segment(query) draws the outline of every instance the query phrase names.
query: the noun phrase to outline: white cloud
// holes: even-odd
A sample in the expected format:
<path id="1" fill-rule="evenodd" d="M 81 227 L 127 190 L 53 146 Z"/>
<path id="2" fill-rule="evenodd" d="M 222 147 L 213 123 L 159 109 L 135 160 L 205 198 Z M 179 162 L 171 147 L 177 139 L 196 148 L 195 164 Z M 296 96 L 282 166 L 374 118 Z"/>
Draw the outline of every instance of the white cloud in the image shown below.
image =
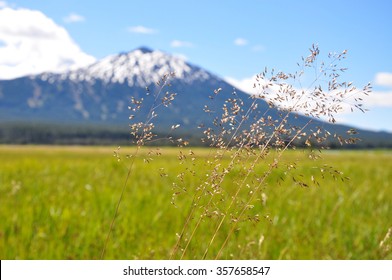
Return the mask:
<path id="1" fill-rule="evenodd" d="M 392 90 L 387 91 L 373 91 L 367 96 L 362 94 L 353 96 L 343 101 L 345 102 L 340 104 L 342 108 L 334 117 L 337 123 L 365 129 L 376 130 L 386 130 L 392 132 L 392 128 L 389 121 L 391 119 L 390 108 L 392 108 Z M 258 86 L 254 87 L 256 80 L 256 75 L 249 78 L 241 79 L 230 78 L 225 78 L 226 81 L 238 89 L 250 94 L 260 94 L 260 90 Z M 359 97 L 363 99 L 362 101 L 358 99 L 357 102 L 362 103 L 364 108 L 371 110 L 365 114 L 364 114 L 358 110 L 351 111 L 350 103 L 352 104 L 356 103 L 353 97 Z M 271 85 L 266 95 L 271 99 L 275 97 L 280 88 L 276 85 Z M 310 100 L 307 104 L 309 106 L 305 111 L 300 109 L 300 113 L 305 114 L 313 108 L 317 108 L 314 101 Z M 284 107 L 291 106 L 289 102 L 284 101 L 279 103 L 279 105 Z M 324 116 L 320 116 L 322 120 L 328 121 L 328 117 Z M 262 86 L 267 84 L 261 80 L 260 83 Z M 310 91 L 305 90 L 305 94 Z M 333 92 L 330 96 L 334 96 Z M 298 91 L 298 89 L 294 88 L 294 89 Z"/>
<path id="2" fill-rule="evenodd" d="M 361 94 L 359 89 L 353 92 L 350 97 L 348 97 L 339 105 L 342 107 L 338 114 L 351 113 L 352 104 L 362 103 L 364 109 L 371 108 L 392 108 L 392 90 L 388 91 L 374 91 L 367 95 Z M 267 83 L 262 80 L 256 81 L 256 74 L 254 76 L 242 79 L 237 79 L 230 77 L 226 77 L 225 80 L 236 88 L 248 94 L 260 94 L 261 87 L 266 85 Z M 266 99 L 273 100 L 277 95 L 284 96 L 286 93 L 279 93 L 280 89 L 278 85 L 273 84 L 268 87 Z M 284 107 L 290 107 L 298 99 L 284 100 L 279 101 L 279 106 Z M 317 104 L 310 99 L 306 98 L 302 103 L 306 102 L 308 106 L 303 113 L 311 110 Z M 332 100 L 336 93 L 333 92 L 327 96 L 326 102 L 328 98 Z M 298 94 L 299 97 L 303 89 L 299 89 L 292 87 Z M 310 93 L 311 91 L 304 89 L 305 93 Z M 383 80 L 386 86 L 388 80 Z"/>
<path id="3" fill-rule="evenodd" d="M 363 102 L 365 106 L 372 107 L 388 107 L 392 108 L 392 91 L 374 91 L 368 96 L 363 97 Z"/>
<path id="4" fill-rule="evenodd" d="M 70 13 L 69 15 L 64 18 L 64 20 L 66 23 L 70 23 L 81 22 L 85 21 L 85 18 L 82 16 L 78 14 L 74 13 Z"/>
<path id="5" fill-rule="evenodd" d="M 194 45 L 190 42 L 183 41 L 177 40 L 173 40 L 171 43 L 171 47 L 175 48 L 184 47 L 193 47 Z"/>
<path id="6" fill-rule="evenodd" d="M 59 72 L 87 65 L 94 62 L 95 58 L 83 52 L 73 40 L 65 29 L 57 24 L 51 19 L 39 11 L 26 9 L 16 9 L 6 8 L 0 10 L 0 43 L 0 79 L 10 79 L 31 74 L 36 74 L 48 71 Z"/>
<path id="7" fill-rule="evenodd" d="M 134 26 L 128 27 L 128 31 L 132 33 L 145 34 L 152 34 L 157 32 L 157 30 L 143 26 L 139 25 L 138 26 Z"/>
<path id="8" fill-rule="evenodd" d="M 364 96 L 363 99 L 364 106 L 371 107 L 388 108 L 392 108 L 392 90 L 386 90 L 382 91 L 378 90 L 373 92 L 367 96 Z M 380 72 L 375 75 L 374 82 L 374 84 L 379 86 L 392 87 L 392 73 L 382 72 Z"/>
<path id="9" fill-rule="evenodd" d="M 375 84 L 378 85 L 383 86 L 392 87 L 392 73 L 382 72 L 378 73 L 377 73 L 375 77 Z"/>
<path id="10" fill-rule="evenodd" d="M 9 5 L 5 2 L 7 1 L 0 1 L 0 8 L 4 8 L 8 6 Z"/>
<path id="11" fill-rule="evenodd" d="M 234 44 L 238 46 L 244 46 L 248 44 L 248 41 L 246 39 L 242 38 L 238 38 L 234 40 Z"/>

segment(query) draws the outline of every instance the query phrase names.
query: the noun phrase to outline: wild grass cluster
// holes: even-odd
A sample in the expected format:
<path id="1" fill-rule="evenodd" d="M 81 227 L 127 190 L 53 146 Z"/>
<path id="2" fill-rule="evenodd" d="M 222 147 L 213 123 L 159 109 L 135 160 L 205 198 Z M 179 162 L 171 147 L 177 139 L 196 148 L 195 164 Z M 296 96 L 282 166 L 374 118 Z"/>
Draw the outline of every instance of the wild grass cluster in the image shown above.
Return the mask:
<path id="1" fill-rule="evenodd" d="M 287 73 L 266 69 L 256 77 L 254 87 L 256 93 L 245 100 L 240 98 L 234 90 L 223 104 L 215 102 L 216 95 L 223 94 L 221 88 L 216 89 L 210 96 L 211 104 L 206 104 L 202 109 L 211 121 L 198 125 L 204 135 L 201 140 L 210 146 L 209 154 L 201 156 L 191 148 L 186 147 L 189 142 L 184 139 L 175 139 L 170 132 L 179 128 L 181 124 L 173 123 L 164 139 L 181 147 L 178 157 L 179 172 L 171 183 L 173 193 L 171 202 L 175 208 L 186 197 L 188 205 L 180 204 L 185 217 L 177 217 L 183 221 L 176 232 L 176 240 L 169 255 L 169 259 L 219 259 L 227 257 L 226 247 L 232 242 L 236 245 L 235 237 L 245 224 L 256 224 L 263 220 L 271 221 L 271 217 L 263 209 L 268 198 L 271 186 L 278 186 L 287 182 L 303 188 L 321 185 L 320 180 L 327 179 L 344 183 L 350 178 L 341 171 L 328 164 L 315 164 L 302 174 L 295 171 L 303 164 L 303 159 L 288 161 L 284 160 L 284 154 L 291 150 L 295 150 L 299 142 L 308 148 L 303 152 L 314 162 L 321 158 L 321 149 L 327 149 L 332 137 L 341 144 L 351 144 L 357 141 L 355 130 L 348 130 L 344 136 L 328 131 L 319 120 L 335 123 L 335 115 L 343 110 L 358 110 L 366 112 L 361 103 L 361 94 L 368 95 L 371 91 L 370 83 L 359 90 L 350 82 L 341 82 L 340 77 L 347 69 L 339 66 L 348 51 L 327 54 L 327 63 L 320 59 L 320 52 L 318 46 L 314 45 L 310 48 L 310 54 L 298 64 L 299 70 L 294 73 Z M 134 122 L 130 124 L 132 138 L 136 148 L 135 152 L 127 156 L 130 160 L 126 179 L 117 203 L 101 256 L 103 259 L 115 224 L 122 222 L 118 214 L 126 190 L 133 187 L 129 179 L 135 168 L 134 164 L 141 148 L 162 138 L 154 133 L 154 123 L 163 109 L 169 109 L 177 94 L 170 91 L 170 83 L 175 77 L 175 73 L 168 73 L 158 82 L 154 94 L 147 89 L 147 95 L 138 99 L 133 98 L 129 108 L 132 112 L 130 120 L 134 119 L 136 113 L 144 113 L 143 121 Z M 154 147 L 143 160 L 148 164 L 161 155 L 160 150 Z M 160 177 L 167 177 L 169 173 L 164 165 L 159 167 Z M 150 98 L 150 109 L 142 111 L 145 102 L 145 98 Z M 120 155 L 117 150 L 114 155 L 120 160 Z"/>

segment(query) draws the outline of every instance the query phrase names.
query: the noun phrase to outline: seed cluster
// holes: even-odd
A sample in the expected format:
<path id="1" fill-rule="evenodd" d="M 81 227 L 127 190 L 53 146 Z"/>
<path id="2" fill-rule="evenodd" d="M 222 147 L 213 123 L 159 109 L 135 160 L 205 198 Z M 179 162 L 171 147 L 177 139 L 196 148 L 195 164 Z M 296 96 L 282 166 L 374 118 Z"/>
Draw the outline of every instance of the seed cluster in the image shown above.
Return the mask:
<path id="1" fill-rule="evenodd" d="M 336 123 L 335 115 L 348 108 L 352 111 L 356 109 L 364 112 L 361 96 L 371 93 L 370 83 L 359 90 L 350 82 L 340 82 L 340 77 L 347 69 L 338 66 L 345 59 L 347 51 L 327 54 L 327 62 L 320 61 L 320 51 L 317 45 L 312 45 L 309 55 L 301 60 L 295 73 L 286 73 L 265 68 L 255 79 L 254 87 L 257 93 L 250 96 L 248 100 L 242 100 L 234 90 L 223 104 L 217 104 L 216 97 L 226 93 L 218 87 L 209 98 L 210 103 L 201 108 L 211 121 L 199 124 L 198 128 L 202 131 L 202 142 L 211 147 L 208 156 L 198 155 L 196 151 L 188 148 L 189 141 L 180 138 L 176 139 L 169 134 L 162 138 L 156 134 L 154 122 L 158 118 L 159 110 L 170 107 L 177 94 L 166 90 L 170 85 L 170 80 L 175 77 L 175 73 L 165 74 L 156 85 L 156 92 L 151 94 L 149 88 L 143 98 L 132 98 L 129 108 L 132 113 L 129 118 L 133 122 L 137 113 L 145 113 L 144 120 L 130 123 L 131 138 L 137 148 L 131 159 L 127 180 L 132 172 L 134 160 L 140 148 L 155 141 L 163 139 L 181 147 L 177 158 L 180 170 L 172 182 L 173 194 L 171 203 L 178 208 L 178 201 L 183 196 L 190 196 L 192 202 L 187 209 L 181 209 L 181 214 L 185 213 L 182 227 L 177 234 L 177 240 L 170 253 L 170 259 L 198 258 L 221 258 L 228 243 L 240 229 L 242 223 L 248 222 L 256 224 L 262 220 L 271 221 L 269 214 L 262 214 L 268 203 L 268 187 L 278 185 L 283 181 L 290 180 L 296 186 L 305 188 L 322 185 L 318 181 L 327 177 L 344 181 L 349 179 L 343 173 L 330 166 L 316 164 L 309 178 L 295 172 L 301 160 L 286 162 L 283 156 L 287 150 L 302 148 L 308 158 L 315 161 L 321 159 L 321 150 L 329 148 L 330 143 L 351 144 L 357 141 L 355 130 L 350 129 L 345 135 L 340 135 L 323 127 L 321 120 Z M 143 162 L 148 163 L 161 153 L 158 148 L 149 152 Z M 203 256 L 192 256 L 192 246 L 205 246 Z M 210 235 L 209 240 L 200 240 L 201 229 L 205 230 L 207 224 Z M 159 171 L 160 177 L 174 177 L 162 166 Z M 151 106 L 148 110 L 142 110 L 147 98 L 152 99 Z M 169 129 L 170 133 L 179 128 L 179 124 L 174 123 Z M 114 155 L 119 159 L 119 154 L 117 150 Z"/>

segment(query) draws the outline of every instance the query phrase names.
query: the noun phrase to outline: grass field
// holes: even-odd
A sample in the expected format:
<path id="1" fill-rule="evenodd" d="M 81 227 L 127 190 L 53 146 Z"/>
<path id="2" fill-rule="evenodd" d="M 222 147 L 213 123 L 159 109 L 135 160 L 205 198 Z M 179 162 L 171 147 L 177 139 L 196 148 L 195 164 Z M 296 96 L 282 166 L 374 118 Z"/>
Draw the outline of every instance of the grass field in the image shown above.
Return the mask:
<path id="1" fill-rule="evenodd" d="M 352 179 L 348 181 L 335 180 L 329 177 L 320 181 L 320 186 L 300 187 L 289 179 L 276 183 L 281 171 L 277 170 L 263 188 L 263 197 L 256 200 L 252 213 L 261 217 L 259 222 L 243 222 L 239 224 L 220 258 L 227 259 L 392 259 L 392 238 L 385 238 L 392 225 L 392 151 L 333 151 L 323 153 L 323 159 L 316 162 L 309 160 L 305 151 L 288 151 L 282 160 L 287 162 L 296 159 L 298 163 L 294 173 L 310 179 L 314 165 L 330 164 Z M 129 160 L 123 159 L 119 163 L 113 155 L 113 148 L 102 147 L 0 146 L 0 259 L 99 259 L 114 211 L 126 177 Z M 172 185 L 184 166 L 179 164 L 177 148 L 165 148 L 160 151 L 162 155 L 147 163 L 136 159 L 106 252 L 105 259 L 168 259 L 176 241 L 176 233 L 180 232 L 191 201 L 191 195 L 181 194 L 176 200 L 176 207 L 171 204 L 173 190 Z M 205 247 L 213 233 L 210 225 L 217 223 L 216 216 L 202 222 L 198 234 L 190 245 L 185 258 L 192 259 L 202 257 Z M 222 240 L 219 234 L 206 258 L 214 258 Z M 188 185 L 190 190 L 197 184 L 198 176 L 186 176 L 183 183 Z M 211 151 L 207 149 L 195 149 L 195 154 L 204 160 Z M 236 179 L 232 178 L 225 185 L 229 191 Z M 159 168 L 165 168 L 166 176 L 161 176 Z M 222 232 L 228 231 L 229 223 L 222 228 Z M 384 239 L 384 246 L 379 246 Z"/>

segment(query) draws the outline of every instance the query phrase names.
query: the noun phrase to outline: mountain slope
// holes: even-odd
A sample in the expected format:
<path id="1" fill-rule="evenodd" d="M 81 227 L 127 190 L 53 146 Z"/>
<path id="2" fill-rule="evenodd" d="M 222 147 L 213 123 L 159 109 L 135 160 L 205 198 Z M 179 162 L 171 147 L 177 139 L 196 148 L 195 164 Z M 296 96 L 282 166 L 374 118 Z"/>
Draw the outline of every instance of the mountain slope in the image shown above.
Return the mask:
<path id="1" fill-rule="evenodd" d="M 159 116 L 154 120 L 156 131 L 167 132 L 173 124 L 181 124 L 180 133 L 193 134 L 202 132 L 196 128 L 202 123 L 210 126 L 214 118 L 222 113 L 221 109 L 228 98 L 242 99 L 244 103 L 243 107 L 248 109 L 252 102 L 247 94 L 237 90 L 235 96 L 232 96 L 233 87 L 217 76 L 189 63 L 182 59 L 160 51 L 153 51 L 147 48 L 141 48 L 130 52 L 109 56 L 87 67 L 60 74 L 46 73 L 39 75 L 24 77 L 12 80 L 0 81 L 0 118 L 3 122 L 30 122 L 52 124 L 56 125 L 61 124 L 73 125 L 116 126 L 128 129 L 129 117 L 132 113 L 128 108 L 131 104 L 131 98 L 144 99 L 142 108 L 134 121 L 145 121 L 146 116 L 152 107 L 156 107 L 167 90 L 177 94 L 171 106 L 167 109 L 162 106 L 154 109 Z M 310 128 L 321 126 L 334 132 L 343 133 L 350 128 L 343 126 L 333 125 L 315 120 Z M 258 100 L 258 108 L 262 113 L 268 109 L 268 114 L 273 118 L 278 118 L 279 111 L 275 109 L 269 109 L 267 104 L 262 100 Z M 303 116 L 291 116 L 288 121 L 294 126 L 303 126 L 309 119 Z M 162 88 L 157 82 L 161 81 L 162 76 L 170 72 L 174 72 L 175 76 L 169 80 L 170 86 Z M 382 135 L 372 132 L 360 131 L 370 139 L 379 139 Z M 383 134 L 384 139 L 392 143 L 392 138 L 390 134 Z M 212 113 L 208 114 L 203 111 L 205 105 L 210 107 Z M 154 96 L 160 92 L 160 97 L 154 101 Z M 215 89 L 220 89 L 220 94 L 214 94 Z"/>

